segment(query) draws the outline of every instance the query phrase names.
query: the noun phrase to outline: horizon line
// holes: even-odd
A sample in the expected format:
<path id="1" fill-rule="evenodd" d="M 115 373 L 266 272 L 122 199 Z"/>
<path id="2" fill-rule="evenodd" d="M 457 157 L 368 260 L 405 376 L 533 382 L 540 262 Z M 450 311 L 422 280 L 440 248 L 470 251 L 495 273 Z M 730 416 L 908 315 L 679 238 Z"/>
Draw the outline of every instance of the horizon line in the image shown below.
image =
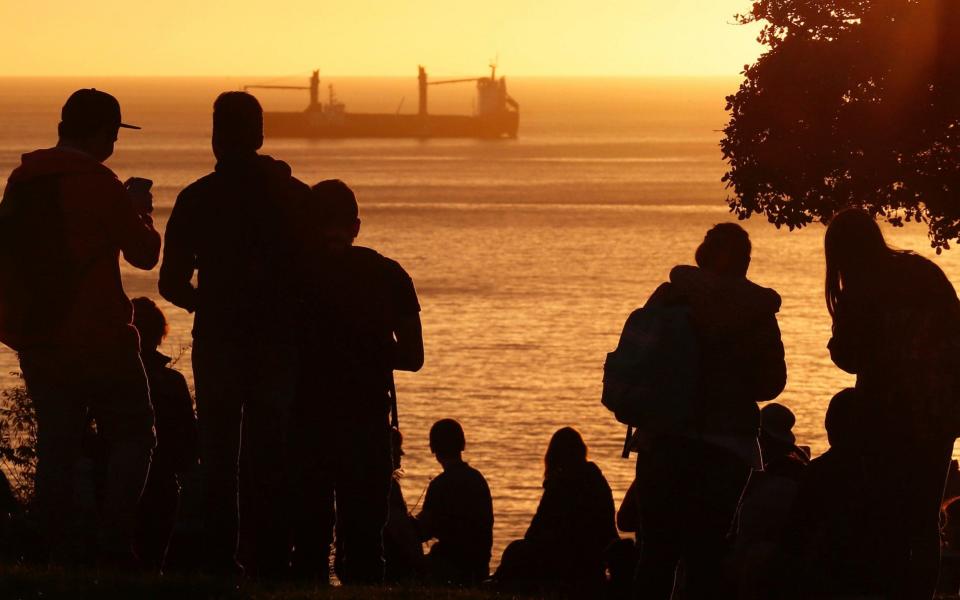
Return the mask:
<path id="1" fill-rule="evenodd" d="M 147 79 L 151 78 L 204 79 L 218 78 L 223 79 L 246 78 L 272 78 L 276 79 L 300 77 L 309 77 L 309 72 L 286 74 L 242 74 L 238 75 L 182 74 L 161 73 L 157 74 L 36 74 L 1 73 L 0 78 L 9 79 L 15 78 L 32 79 L 102 78 Z M 697 74 L 693 73 L 685 74 L 652 73 L 648 74 L 526 74 L 520 73 L 508 75 L 507 78 L 541 79 L 739 79 L 743 74 Z M 321 78 L 363 78 L 402 79 L 415 78 L 415 74 L 409 75 L 387 74 L 342 74 L 321 72 Z M 454 72 L 442 73 L 435 74 L 436 77 L 448 77 L 466 75 Z"/>

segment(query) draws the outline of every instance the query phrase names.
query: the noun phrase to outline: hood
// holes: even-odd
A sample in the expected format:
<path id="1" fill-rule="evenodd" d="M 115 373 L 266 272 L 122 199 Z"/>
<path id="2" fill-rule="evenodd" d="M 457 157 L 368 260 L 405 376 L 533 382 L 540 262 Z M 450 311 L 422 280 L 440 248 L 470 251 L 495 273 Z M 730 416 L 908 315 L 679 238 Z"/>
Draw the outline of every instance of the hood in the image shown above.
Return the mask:
<path id="1" fill-rule="evenodd" d="M 46 176 L 85 173 L 100 173 L 115 178 L 115 174 L 107 167 L 92 157 L 80 151 L 76 150 L 54 147 L 35 151 L 22 155 L 21 165 L 12 172 L 8 180 L 8 185 Z"/>
<path id="2" fill-rule="evenodd" d="M 234 159 L 222 160 L 217 162 L 215 169 L 216 173 L 232 177 L 248 177 L 253 179 L 280 180 L 288 180 L 292 175 L 292 171 L 289 165 L 283 161 L 277 160 L 267 155 L 256 154 L 249 157 Z"/>
<path id="3" fill-rule="evenodd" d="M 760 286 L 744 278 L 733 278 L 721 276 L 692 266 L 677 266 L 670 272 L 670 281 L 675 293 L 682 297 L 690 307 L 694 320 L 708 328 L 715 327 L 723 329 L 741 327 L 758 319 L 774 315 L 780 310 L 781 298 L 774 290 Z"/>

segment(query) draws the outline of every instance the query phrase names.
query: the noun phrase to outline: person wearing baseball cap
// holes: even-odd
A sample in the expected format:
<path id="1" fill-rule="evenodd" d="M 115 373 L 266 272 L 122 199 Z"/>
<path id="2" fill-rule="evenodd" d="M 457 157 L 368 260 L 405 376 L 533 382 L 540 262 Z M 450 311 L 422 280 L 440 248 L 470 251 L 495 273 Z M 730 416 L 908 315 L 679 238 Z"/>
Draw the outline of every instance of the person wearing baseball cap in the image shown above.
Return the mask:
<path id="1" fill-rule="evenodd" d="M 38 464 L 36 476 L 36 504 L 52 562 L 68 564 L 91 557 L 76 532 L 91 529 L 92 523 L 77 523 L 79 511 L 73 508 L 73 467 L 80 452 L 80 438 L 88 413 L 95 416 L 98 431 L 109 448 L 109 466 L 96 555 L 101 565 L 134 566 L 137 561 L 132 546 L 136 508 L 146 476 L 154 443 L 154 417 L 139 351 L 139 337 L 132 323 L 132 307 L 121 283 L 119 255 L 136 268 L 150 271 L 158 262 L 161 240 L 150 219 L 151 199 L 148 186 L 125 186 L 103 162 L 112 155 L 119 128 L 134 128 L 122 121 L 119 102 L 111 95 L 95 89 L 81 89 L 72 94 L 62 108 L 57 146 L 28 153 L 9 177 L 0 210 L 0 341 L 19 352 L 21 370 L 34 403 L 38 425 Z"/>

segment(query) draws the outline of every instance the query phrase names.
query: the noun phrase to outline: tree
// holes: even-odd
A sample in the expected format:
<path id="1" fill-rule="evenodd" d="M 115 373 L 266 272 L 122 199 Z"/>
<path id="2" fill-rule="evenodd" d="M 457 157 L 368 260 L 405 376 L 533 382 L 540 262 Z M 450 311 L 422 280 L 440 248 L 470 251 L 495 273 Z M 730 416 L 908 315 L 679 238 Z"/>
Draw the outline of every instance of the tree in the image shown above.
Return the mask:
<path id="1" fill-rule="evenodd" d="M 960 237 L 960 0 L 756 0 L 749 14 L 737 16 L 740 23 L 762 23 L 759 41 L 769 48 L 754 64 L 745 66 L 739 91 L 726 99 L 730 118 L 721 147 L 729 168 L 723 180 L 732 193 L 727 202 L 741 220 L 760 213 L 778 227 L 799 228 L 816 221 L 827 221 L 841 209 L 856 205 L 899 226 L 910 220 L 927 223 L 932 246 L 939 252 Z"/>

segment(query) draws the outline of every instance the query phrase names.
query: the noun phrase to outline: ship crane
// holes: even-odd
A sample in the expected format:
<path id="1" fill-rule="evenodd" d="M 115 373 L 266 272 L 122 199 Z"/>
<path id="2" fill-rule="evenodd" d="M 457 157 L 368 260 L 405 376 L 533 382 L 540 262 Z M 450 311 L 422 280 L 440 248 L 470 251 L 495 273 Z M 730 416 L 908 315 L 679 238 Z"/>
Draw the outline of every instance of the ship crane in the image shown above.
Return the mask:
<path id="1" fill-rule="evenodd" d="M 480 115 L 506 112 L 508 104 L 514 110 L 519 110 L 519 104 L 506 93 L 505 79 L 501 77 L 499 82 L 496 78 L 496 63 L 490 63 L 491 73 L 489 77 L 458 78 L 435 81 L 429 81 L 424 67 L 420 65 L 418 78 L 419 88 L 419 115 L 424 116 L 428 114 L 427 108 L 428 86 L 464 83 L 477 83 L 479 103 L 478 111 Z"/>
<path id="2" fill-rule="evenodd" d="M 272 85 L 244 85 L 242 90 L 246 92 L 251 89 L 297 90 L 310 90 L 310 104 L 307 110 L 315 110 L 319 108 L 319 70 L 313 70 L 309 86 Z"/>

